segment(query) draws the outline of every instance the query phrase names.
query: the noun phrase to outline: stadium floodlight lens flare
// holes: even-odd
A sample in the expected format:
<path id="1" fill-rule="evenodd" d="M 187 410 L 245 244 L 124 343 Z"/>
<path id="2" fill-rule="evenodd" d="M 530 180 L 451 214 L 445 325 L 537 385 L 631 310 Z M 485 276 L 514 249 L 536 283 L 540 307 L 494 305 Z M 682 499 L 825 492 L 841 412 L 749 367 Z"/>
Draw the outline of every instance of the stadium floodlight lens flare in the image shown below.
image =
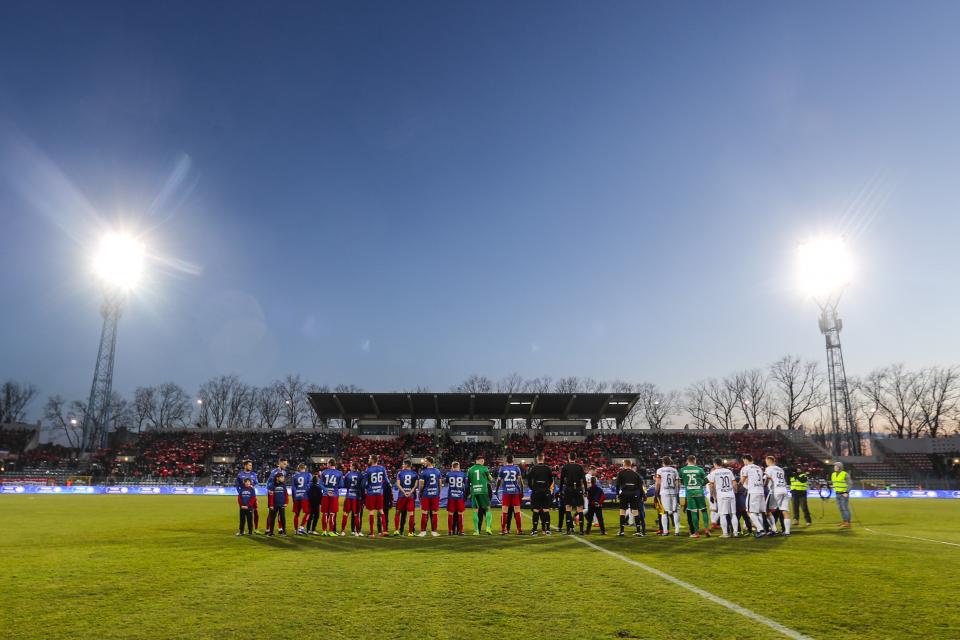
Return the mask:
<path id="1" fill-rule="evenodd" d="M 105 284 L 123 291 L 128 291 L 137 285 L 143 273 L 145 251 L 142 243 L 131 235 L 120 233 L 109 233 L 102 238 L 94 259 L 94 273 Z"/>
<path id="2" fill-rule="evenodd" d="M 854 271 L 853 259 L 843 238 L 824 236 L 802 243 L 798 249 L 798 278 L 800 287 L 805 293 L 817 299 L 827 298 L 838 293 L 851 281 Z"/>

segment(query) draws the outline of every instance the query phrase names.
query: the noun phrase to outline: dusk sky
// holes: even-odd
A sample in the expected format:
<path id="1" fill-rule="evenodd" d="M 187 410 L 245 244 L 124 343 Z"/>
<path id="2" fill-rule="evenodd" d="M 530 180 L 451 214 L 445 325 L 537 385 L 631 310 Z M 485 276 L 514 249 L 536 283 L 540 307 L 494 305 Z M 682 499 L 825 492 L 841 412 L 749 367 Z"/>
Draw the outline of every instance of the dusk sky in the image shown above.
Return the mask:
<path id="1" fill-rule="evenodd" d="M 31 381 L 41 390 L 29 413 L 36 419 L 48 394 L 82 399 L 89 391 L 101 321 L 89 262 L 98 237 L 109 227 L 141 233 L 152 255 L 148 279 L 127 303 L 120 325 L 114 388 L 120 392 L 173 379 L 192 393 L 203 380 L 227 372 L 259 385 L 292 372 L 319 384 L 352 383 L 371 390 L 448 388 L 471 373 L 654 381 L 666 389 L 768 363 L 787 353 L 824 359 L 815 305 L 796 289 L 793 277 L 796 242 L 818 233 L 843 233 L 856 257 L 857 273 L 842 302 L 844 350 L 850 374 L 901 361 L 911 366 L 960 363 L 957 239 L 960 233 L 960 6 L 957 2 L 731 3 L 560 2 L 312 3 L 58 3 L 5 1 L 0 6 L 0 378 Z"/>

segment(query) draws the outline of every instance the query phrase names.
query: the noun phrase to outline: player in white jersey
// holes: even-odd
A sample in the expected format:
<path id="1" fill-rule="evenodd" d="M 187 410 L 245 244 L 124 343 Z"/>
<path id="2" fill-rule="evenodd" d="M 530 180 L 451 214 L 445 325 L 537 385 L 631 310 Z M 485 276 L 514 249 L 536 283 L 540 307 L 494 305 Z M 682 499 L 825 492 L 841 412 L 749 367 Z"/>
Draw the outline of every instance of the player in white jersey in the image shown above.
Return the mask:
<path id="1" fill-rule="evenodd" d="M 764 474 L 772 496 L 772 512 L 774 520 L 773 530 L 778 519 L 781 524 L 781 534 L 790 536 L 791 530 L 790 507 L 791 495 L 786 475 L 783 469 L 777 465 L 775 456 L 769 454 L 766 458 L 767 467 Z"/>
<path id="2" fill-rule="evenodd" d="M 763 471 L 758 465 L 754 464 L 752 456 L 745 453 L 742 457 L 743 466 L 740 471 L 741 483 L 747 488 L 747 510 L 752 523 L 755 529 L 755 538 L 763 537 L 763 520 L 766 509 L 766 498 L 764 492 L 764 476 Z"/>
<path id="3" fill-rule="evenodd" d="M 668 456 L 662 459 L 662 467 L 657 470 L 655 483 L 656 491 L 659 496 L 664 512 L 661 517 L 662 531 L 661 535 L 669 535 L 669 521 L 671 514 L 673 519 L 675 535 L 680 536 L 679 495 L 679 474 L 676 468 L 672 466 L 672 459 Z"/>
<path id="4" fill-rule="evenodd" d="M 736 514 L 736 498 L 737 482 L 734 473 L 725 466 L 722 459 L 716 457 L 713 462 L 713 467 L 708 476 L 709 485 L 714 502 L 713 512 L 718 516 L 723 538 L 735 537 L 739 535 L 739 520 Z"/>

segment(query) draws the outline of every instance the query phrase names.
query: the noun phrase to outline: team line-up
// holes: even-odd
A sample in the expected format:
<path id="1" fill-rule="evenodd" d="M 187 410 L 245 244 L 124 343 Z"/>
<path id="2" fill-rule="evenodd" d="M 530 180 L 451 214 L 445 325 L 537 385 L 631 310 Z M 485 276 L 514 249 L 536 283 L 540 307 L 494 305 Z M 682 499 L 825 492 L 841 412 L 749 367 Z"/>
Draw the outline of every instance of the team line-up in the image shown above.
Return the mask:
<path id="1" fill-rule="evenodd" d="M 368 467 L 361 472 L 353 461 L 344 474 L 332 458 L 324 469 L 311 473 L 302 462 L 287 479 L 287 459 L 281 459 L 266 483 L 268 506 L 266 535 L 286 535 L 286 506 L 292 504 L 294 530 L 300 535 L 347 536 L 362 536 L 362 510 L 368 511 L 369 536 L 389 536 L 388 513 L 396 490 L 393 536 L 438 536 L 441 487 L 447 487 L 447 535 L 464 535 L 463 516 L 468 498 L 472 505 L 473 535 L 492 534 L 491 498 L 497 492 L 501 503 L 501 535 L 506 535 L 515 521 L 517 534 L 523 534 L 520 509 L 525 486 L 529 489 L 533 523 L 530 535 L 551 534 L 550 511 L 554 503 L 559 509 L 557 531 L 573 535 L 575 522 L 580 534 L 589 534 L 596 522 L 602 535 L 607 532 L 603 519 L 604 491 L 572 454 L 557 476 L 539 454 L 525 474 L 509 455 L 494 477 L 481 455 L 464 473 L 456 461 L 445 473 L 435 467 L 433 457 L 426 457 L 424 467 L 417 473 L 408 459 L 392 481 L 376 455 L 370 455 Z M 724 538 L 742 535 L 791 535 L 791 487 L 773 455 L 765 458 L 766 468 L 756 465 L 751 455 L 743 455 L 739 477 L 718 457 L 709 471 L 698 465 L 695 455 L 686 458 L 686 465 L 677 469 L 670 457 L 663 457 L 653 486 L 647 488 L 631 460 L 625 460 L 614 482 L 619 508 L 619 537 L 628 525 L 636 526 L 635 536 L 646 536 L 645 501 L 651 496 L 657 513 L 657 535 L 670 535 L 671 520 L 675 536 L 680 536 L 680 487 L 685 488 L 685 510 L 691 538 L 710 536 L 709 529 L 720 529 Z M 256 491 L 258 477 L 247 460 L 236 480 L 240 527 L 236 535 L 259 533 L 259 515 Z M 421 513 L 419 535 L 415 529 L 415 513 L 418 497 Z M 341 488 L 345 493 L 342 518 L 337 529 Z"/>

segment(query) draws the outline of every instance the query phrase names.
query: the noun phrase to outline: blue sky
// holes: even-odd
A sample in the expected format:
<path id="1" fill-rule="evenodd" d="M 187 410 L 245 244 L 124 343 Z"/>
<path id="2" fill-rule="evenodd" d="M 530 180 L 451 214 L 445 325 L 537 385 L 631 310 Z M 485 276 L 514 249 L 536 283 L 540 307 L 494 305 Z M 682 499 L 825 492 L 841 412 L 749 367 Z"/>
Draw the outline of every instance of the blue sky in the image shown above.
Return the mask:
<path id="1" fill-rule="evenodd" d="M 579 3 L 331 3 L 278 8 L 227 3 L 4 3 L 0 9 L 0 293 L 1 377 L 33 381 L 46 394 L 83 397 L 88 391 L 99 331 L 98 298 L 89 276 L 89 251 L 105 225 L 142 231 L 159 262 L 122 317 L 114 386 L 121 392 L 171 379 L 191 389 L 214 374 L 235 373 L 258 385 L 293 371 L 316 383 L 353 383 L 372 390 L 449 386 L 472 372 L 650 380 L 672 389 L 701 378 L 768 363 L 788 352 L 822 359 L 815 308 L 792 287 L 795 242 L 821 231 L 843 231 L 857 257 L 858 274 L 844 301 L 846 359 L 853 373 L 900 360 L 912 366 L 959 361 L 956 241 L 960 227 L 958 204 L 960 6 L 955 3 Z"/>

